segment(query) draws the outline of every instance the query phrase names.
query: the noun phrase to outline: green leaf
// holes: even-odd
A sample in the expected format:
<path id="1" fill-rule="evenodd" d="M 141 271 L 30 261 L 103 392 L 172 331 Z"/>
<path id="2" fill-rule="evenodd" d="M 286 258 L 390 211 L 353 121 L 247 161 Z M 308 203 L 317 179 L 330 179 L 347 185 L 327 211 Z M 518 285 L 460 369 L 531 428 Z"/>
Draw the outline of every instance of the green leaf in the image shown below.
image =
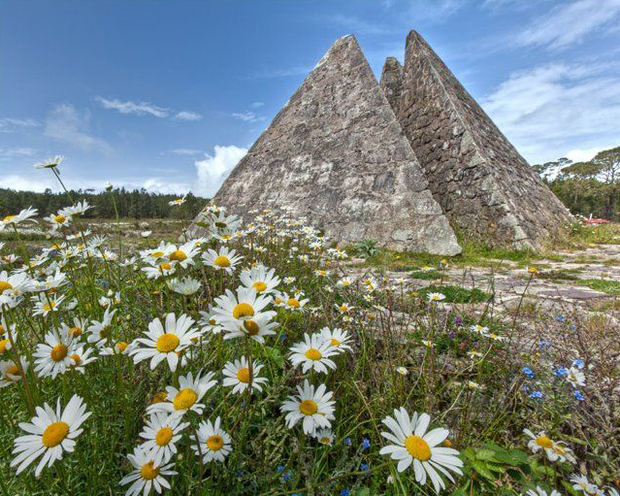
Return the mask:
<path id="1" fill-rule="evenodd" d="M 496 478 L 491 471 L 489 471 L 485 463 L 481 462 L 482 461 L 474 460 L 471 465 L 474 469 L 477 472 L 484 477 L 492 481 L 496 480 Z"/>

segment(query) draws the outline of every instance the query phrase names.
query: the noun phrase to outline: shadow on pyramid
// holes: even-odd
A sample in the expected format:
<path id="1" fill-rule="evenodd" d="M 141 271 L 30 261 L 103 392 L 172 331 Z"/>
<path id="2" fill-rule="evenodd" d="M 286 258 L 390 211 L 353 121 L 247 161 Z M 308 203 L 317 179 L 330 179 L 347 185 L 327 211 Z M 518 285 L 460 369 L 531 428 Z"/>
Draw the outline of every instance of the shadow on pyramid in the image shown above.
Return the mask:
<path id="1" fill-rule="evenodd" d="M 541 180 L 536 173 L 464 88 L 423 38 L 414 30 L 407 37 L 404 69 L 393 56 L 387 59 L 382 74 L 381 85 L 411 145 L 423 168 L 433 194 L 450 220 L 452 227 L 466 238 L 481 240 L 490 245 L 527 249 L 540 249 L 553 238 L 558 236 L 572 219 L 570 213 Z"/>
<path id="2" fill-rule="evenodd" d="M 433 197 L 421 167 L 394 113 L 354 37 L 349 35 L 337 40 L 227 178 L 213 200 L 216 205 L 227 207 L 228 211 L 246 216 L 251 209 L 276 208 L 296 217 L 305 216 L 311 224 L 323 230 L 330 238 L 344 242 L 355 242 L 372 238 L 389 248 L 446 255 L 457 255 L 461 250 L 454 233 L 438 202 Z M 189 229 L 188 235 L 201 235 L 200 227 L 195 224 Z"/>

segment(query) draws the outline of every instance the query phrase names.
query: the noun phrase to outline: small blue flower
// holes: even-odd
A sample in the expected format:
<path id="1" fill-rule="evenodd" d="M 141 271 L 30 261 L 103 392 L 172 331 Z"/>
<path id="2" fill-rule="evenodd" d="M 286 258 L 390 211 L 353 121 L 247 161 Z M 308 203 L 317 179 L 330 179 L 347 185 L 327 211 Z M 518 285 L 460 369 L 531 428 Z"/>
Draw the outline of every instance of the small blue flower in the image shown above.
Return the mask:
<path id="1" fill-rule="evenodd" d="M 535 391 L 529 394 L 529 396 L 530 398 L 535 399 L 540 399 L 543 397 L 543 393 L 539 391 Z"/>
<path id="2" fill-rule="evenodd" d="M 287 338 L 286 334 L 284 333 L 280 335 L 279 340 L 280 342 L 284 342 Z"/>
<path id="3" fill-rule="evenodd" d="M 525 385 L 522 388 L 522 390 L 527 392 L 528 390 L 529 392 L 529 386 Z"/>
<path id="4" fill-rule="evenodd" d="M 370 440 L 368 438 L 364 438 L 362 444 L 362 448 L 365 450 L 370 448 Z"/>
<path id="5" fill-rule="evenodd" d="M 303 493 L 299 492 L 295 493 L 294 493 L 290 496 L 303 496 Z"/>
<path id="6" fill-rule="evenodd" d="M 568 326 L 571 331 L 576 331 L 576 325 L 571 323 L 572 324 L 568 324 L 570 325 Z"/>
<path id="7" fill-rule="evenodd" d="M 578 368 L 582 368 L 585 366 L 585 362 L 584 361 L 580 359 L 577 359 L 572 362 L 572 365 Z"/>
<path id="8" fill-rule="evenodd" d="M 538 347 L 539 349 L 543 349 L 544 348 L 548 349 L 551 347 L 551 343 L 548 341 L 543 339 L 539 342 Z"/>
<path id="9" fill-rule="evenodd" d="M 292 475 L 291 471 L 288 471 L 282 475 L 283 480 L 286 482 L 290 481 L 292 479 Z"/>
<path id="10" fill-rule="evenodd" d="M 555 315 L 555 320 L 559 322 L 564 322 L 565 320 L 565 319 L 564 315 L 559 314 L 561 315 Z"/>
<path id="11" fill-rule="evenodd" d="M 454 321 L 457 326 L 459 326 L 463 323 L 462 319 L 458 316 L 457 316 Z"/>
<path id="12" fill-rule="evenodd" d="M 556 376 L 560 376 L 567 375 L 568 371 L 569 370 L 564 367 L 559 367 L 552 373 Z"/>
<path id="13" fill-rule="evenodd" d="M 343 443 L 348 446 L 351 446 L 352 442 L 351 438 L 349 437 L 343 439 Z"/>
<path id="14" fill-rule="evenodd" d="M 576 400 L 577 399 L 579 401 L 585 401 L 586 398 L 583 395 L 580 391 L 576 390 L 574 390 L 573 394 Z"/>
<path id="15" fill-rule="evenodd" d="M 350 496 L 350 490 L 345 488 L 340 491 L 340 495 L 343 496 Z"/>
<path id="16" fill-rule="evenodd" d="M 360 470 L 364 471 L 365 472 L 369 472 L 369 465 L 365 463 L 361 463 L 360 466 Z"/>
<path id="17" fill-rule="evenodd" d="M 528 367 L 524 367 L 520 370 L 526 375 L 526 377 L 530 379 L 534 378 L 534 372 Z"/>
<path id="18" fill-rule="evenodd" d="M 284 465 L 281 465 L 277 466 L 277 470 L 280 474 L 281 473 L 285 470 L 285 466 Z"/>

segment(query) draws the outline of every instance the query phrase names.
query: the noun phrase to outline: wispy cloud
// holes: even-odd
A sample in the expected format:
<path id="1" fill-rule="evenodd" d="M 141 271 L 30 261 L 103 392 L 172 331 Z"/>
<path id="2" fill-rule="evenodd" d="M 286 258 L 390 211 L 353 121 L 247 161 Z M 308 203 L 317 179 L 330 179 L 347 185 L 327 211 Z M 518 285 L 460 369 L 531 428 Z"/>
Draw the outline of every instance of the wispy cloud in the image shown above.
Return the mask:
<path id="1" fill-rule="evenodd" d="M 181 111 L 175 114 L 175 119 L 190 121 L 194 121 L 202 119 L 202 115 L 198 113 L 190 111 Z"/>
<path id="2" fill-rule="evenodd" d="M 594 32 L 617 27 L 616 21 L 620 18 L 620 0 L 581 0 L 571 3 L 563 3 L 552 9 L 545 15 L 539 18 L 516 37 L 516 43 L 521 46 L 543 46 L 553 49 L 563 49 L 580 42 L 587 36 Z"/>
<path id="3" fill-rule="evenodd" d="M 34 155 L 36 151 L 35 149 L 26 147 L 15 147 L 13 148 L 0 148 L 0 160 L 8 160 L 13 159 L 19 157 L 30 157 Z"/>
<path id="4" fill-rule="evenodd" d="M 245 112 L 236 112 L 231 114 L 233 118 L 247 122 L 253 123 L 258 122 L 264 121 L 266 119 L 264 116 L 260 116 L 255 113 L 251 111 L 247 111 Z"/>
<path id="5" fill-rule="evenodd" d="M 53 107 L 46 119 L 44 133 L 47 136 L 72 145 L 87 151 L 98 150 L 107 153 L 111 152 L 112 148 L 106 141 L 101 138 L 90 135 L 88 131 L 90 119 L 90 111 L 86 109 L 81 111 L 71 104 L 60 104 Z"/>
<path id="6" fill-rule="evenodd" d="M 177 112 L 165 107 L 148 102 L 140 101 L 138 102 L 129 100 L 123 101 L 119 99 L 110 99 L 99 96 L 96 96 L 95 99 L 103 108 L 113 110 L 126 115 L 134 115 L 141 116 L 148 115 L 159 118 L 173 118 L 178 120 L 191 121 L 196 121 L 202 119 L 202 115 L 196 112 L 185 110 Z"/>
<path id="7" fill-rule="evenodd" d="M 555 159 L 569 152 L 603 148 L 620 143 L 620 132 L 614 124 L 620 121 L 620 65 L 616 63 L 582 64 L 566 64 L 556 63 L 535 67 L 528 70 L 513 73 L 489 95 L 481 101 L 483 107 L 520 151 L 532 162 L 538 162 Z"/>
<path id="8" fill-rule="evenodd" d="M 255 108 L 259 108 L 264 106 L 265 105 L 264 102 L 260 101 L 256 101 L 256 102 L 251 103 L 250 107 Z"/>
<path id="9" fill-rule="evenodd" d="M 122 101 L 118 99 L 108 99 L 98 96 L 94 99 L 101 104 L 103 108 L 115 110 L 122 114 L 145 115 L 151 115 L 155 117 L 162 118 L 168 117 L 170 113 L 169 109 L 146 102 Z"/>
<path id="10" fill-rule="evenodd" d="M 176 155 L 188 156 L 202 154 L 204 152 L 201 150 L 184 148 L 180 148 L 178 149 L 174 149 L 169 152 Z"/>
<path id="11" fill-rule="evenodd" d="M 28 128 L 37 127 L 41 124 L 34 119 L 28 118 L 24 119 L 4 117 L 6 118 L 0 118 L 0 132 L 10 133 L 11 132 L 15 132 L 21 128 Z"/>

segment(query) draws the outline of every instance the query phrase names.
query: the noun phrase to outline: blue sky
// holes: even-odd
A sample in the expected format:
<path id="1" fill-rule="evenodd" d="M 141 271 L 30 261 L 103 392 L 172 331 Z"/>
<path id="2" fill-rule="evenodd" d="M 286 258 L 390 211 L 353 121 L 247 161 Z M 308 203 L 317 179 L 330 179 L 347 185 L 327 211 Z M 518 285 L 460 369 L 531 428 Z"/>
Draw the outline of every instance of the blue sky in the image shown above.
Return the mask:
<path id="1" fill-rule="evenodd" d="M 59 153 L 65 156 L 62 173 L 70 187 L 101 188 L 104 182 L 165 192 L 212 194 L 335 39 L 345 34 L 355 33 L 377 77 L 386 56 L 395 55 L 402 61 L 405 37 L 412 27 L 420 32 L 531 164 L 568 155 L 575 160 L 586 159 L 602 148 L 620 145 L 620 0 L 531 1 L 505 0 L 366 1 L 358 0 L 203 1 L 177 0 L 0 0 L 0 187 L 37 190 L 55 186 L 47 172 L 33 169 L 34 162 Z"/>

